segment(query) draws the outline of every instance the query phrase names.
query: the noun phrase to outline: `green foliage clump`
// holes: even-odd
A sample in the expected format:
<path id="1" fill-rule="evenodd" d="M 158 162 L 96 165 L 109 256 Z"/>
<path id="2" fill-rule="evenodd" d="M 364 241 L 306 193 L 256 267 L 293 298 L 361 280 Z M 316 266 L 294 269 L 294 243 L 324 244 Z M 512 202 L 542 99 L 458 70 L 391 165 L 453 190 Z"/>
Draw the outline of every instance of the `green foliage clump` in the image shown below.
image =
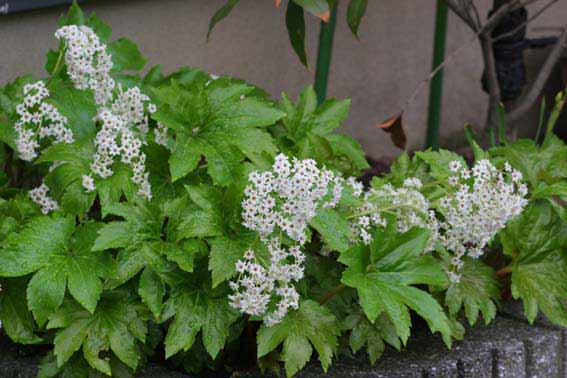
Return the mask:
<path id="1" fill-rule="evenodd" d="M 184 67 L 166 76 L 158 65 L 142 75 L 147 60 L 129 39 L 110 40 L 111 29 L 95 16 L 86 16 L 75 4 L 59 25 L 86 25 L 105 43 L 113 63 L 109 76 L 116 82 L 115 95 L 136 87 L 157 107 L 149 112 L 140 152 L 151 187 L 151 199 L 139 196 L 135 170 L 127 159 L 112 161 L 112 174 L 106 178 L 93 173 L 93 160 L 100 147 L 96 139 L 105 125 L 97 115 L 110 104 L 98 104 L 91 89 L 78 89 L 65 66 L 66 43 L 47 54 L 47 78 L 41 79 L 51 94 L 46 101 L 58 109 L 75 137 L 73 143 L 56 143 L 45 137 L 37 146 L 39 156 L 32 163 L 19 160 L 17 126 L 26 85 L 38 81 L 26 75 L 0 88 L 0 317 L 3 332 L 16 343 L 54 345 L 40 366 L 39 377 L 98 376 L 130 377 L 150 361 L 166 360 L 173 366 L 201 374 L 211 369 L 277 368 L 282 361 L 288 377 L 297 373 L 316 355 L 325 371 L 339 354 L 365 350 L 373 364 L 389 345 L 400 350 L 411 335 L 412 316 L 423 317 L 432 332 L 438 332 L 448 347 L 463 334 L 462 321 L 475 324 L 481 316 L 487 324 L 494 319 L 503 292 L 523 301 L 527 318 L 533 322 L 540 309 L 554 324 L 567 325 L 567 258 L 567 146 L 549 132 L 542 146 L 526 139 L 485 151 L 475 145 L 476 160 L 487 159 L 499 169 L 507 162 L 522 173 L 529 189 L 524 210 L 488 241 L 488 251 L 480 258 L 463 257 L 459 280 L 450 280 L 453 253 L 434 240 L 434 229 L 414 220 L 407 228 L 394 217 L 406 214 L 399 209 L 418 206 L 404 202 L 385 207 L 379 199 L 376 204 L 385 224 L 370 227 L 368 244 L 358 238 L 353 220 L 369 215 L 367 199 L 345 180 L 340 201 L 336 207 L 320 208 L 308 221 L 303 278 L 294 285 L 300 297 L 298 305 L 276 324 L 262 323 L 262 315 L 242 314 L 231 305 L 231 281 L 243 278 L 236 266 L 251 249 L 266 263 L 269 252 L 263 237 L 243 224 L 242 213 L 251 171 L 269 171 L 278 152 L 299 159 L 314 159 L 338 176 L 357 177 L 369 166 L 357 141 L 336 131 L 348 114 L 349 100 L 329 100 L 318 107 L 313 88 L 307 87 L 295 102 L 285 95 L 277 103 L 260 89 L 234 78 L 214 78 L 200 70 Z M 452 191 L 450 164 L 467 165 L 463 158 L 449 151 L 426 151 L 400 156 L 387 175 L 372 180 L 372 193 L 412 193 L 429 206 L 428 210 L 442 221 L 444 215 L 438 201 Z M 30 193 L 43 183 L 49 190 L 48 197 L 58 205 L 47 214 Z M 366 2 L 354 1 L 353 12 L 361 12 Z M 292 241 L 282 236 L 282 244 L 292 246 Z"/>

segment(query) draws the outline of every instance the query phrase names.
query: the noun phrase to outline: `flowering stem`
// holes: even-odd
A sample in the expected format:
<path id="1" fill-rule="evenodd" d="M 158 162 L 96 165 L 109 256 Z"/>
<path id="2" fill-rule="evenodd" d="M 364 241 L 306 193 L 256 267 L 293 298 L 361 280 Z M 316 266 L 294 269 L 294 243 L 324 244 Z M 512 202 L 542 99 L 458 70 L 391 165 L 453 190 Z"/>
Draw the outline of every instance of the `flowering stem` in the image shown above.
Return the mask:
<path id="1" fill-rule="evenodd" d="M 408 208 L 416 211 L 422 214 L 421 210 L 410 205 L 402 204 L 398 204 L 400 205 L 389 206 L 382 208 L 380 208 L 374 211 L 369 211 L 358 213 L 356 213 L 346 217 L 347 221 L 348 220 L 363 216 L 370 215 L 377 213 L 385 212 L 389 212 L 389 210 L 392 210 L 400 208 Z"/>
<path id="2" fill-rule="evenodd" d="M 327 293 L 320 301 L 320 305 L 324 305 L 326 303 L 334 297 L 345 289 L 346 289 L 346 285 L 342 284 L 340 284 Z"/>
<path id="3" fill-rule="evenodd" d="M 57 59 L 56 64 L 47 82 L 51 82 L 54 77 L 58 74 L 61 69 L 63 60 L 64 51 L 64 47 L 62 45 Z"/>

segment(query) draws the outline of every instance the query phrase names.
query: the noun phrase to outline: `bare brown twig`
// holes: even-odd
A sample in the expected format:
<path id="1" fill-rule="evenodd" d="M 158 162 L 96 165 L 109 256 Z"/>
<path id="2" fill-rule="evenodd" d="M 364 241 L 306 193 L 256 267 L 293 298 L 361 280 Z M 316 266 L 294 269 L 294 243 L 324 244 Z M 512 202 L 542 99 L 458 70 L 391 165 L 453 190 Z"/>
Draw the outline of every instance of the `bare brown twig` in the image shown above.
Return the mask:
<path id="1" fill-rule="evenodd" d="M 500 5 L 488 18 L 483 25 L 479 20 L 478 10 L 472 0 L 463 1 L 453 0 L 445 0 L 450 9 L 470 27 L 475 33 L 475 37 L 479 40 L 482 52 L 487 82 L 487 89 L 489 96 L 489 109 L 485 130 L 495 125 L 498 119 L 497 110 L 501 100 L 500 90 L 493 49 L 494 42 L 514 34 L 528 23 L 535 19 L 558 0 L 552 0 L 543 7 L 524 23 L 511 31 L 492 39 L 492 32 L 507 14 L 523 7 L 541 0 L 510 0 Z M 513 113 L 509 118 L 511 120 L 518 117 L 531 107 L 538 96 L 558 57 L 551 53 L 547 61 L 552 68 L 543 67 L 536 81 L 522 101 L 521 105 L 516 107 Z M 433 77 L 440 68 L 438 67 L 430 77 Z M 538 81 L 541 77 L 542 82 Z"/>

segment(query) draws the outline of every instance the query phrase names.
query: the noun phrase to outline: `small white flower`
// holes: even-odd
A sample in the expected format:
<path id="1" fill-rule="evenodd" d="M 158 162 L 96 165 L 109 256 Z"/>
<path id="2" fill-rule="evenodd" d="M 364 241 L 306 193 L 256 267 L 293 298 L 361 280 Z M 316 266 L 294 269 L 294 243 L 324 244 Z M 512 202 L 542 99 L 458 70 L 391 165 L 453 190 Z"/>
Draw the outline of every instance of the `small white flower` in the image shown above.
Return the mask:
<path id="1" fill-rule="evenodd" d="M 91 192 L 95 190 L 96 189 L 95 185 L 94 180 L 90 175 L 82 175 L 82 185 L 84 189 L 88 192 Z"/>
<path id="2" fill-rule="evenodd" d="M 449 164 L 449 168 L 451 172 L 455 173 L 459 171 L 461 168 L 462 167 L 462 163 L 459 161 L 451 161 Z"/>
<path id="3" fill-rule="evenodd" d="M 43 214 L 47 214 L 52 211 L 60 209 L 57 202 L 48 196 L 49 188 L 44 182 L 38 188 L 32 189 L 29 193 L 31 200 L 39 205 Z"/>

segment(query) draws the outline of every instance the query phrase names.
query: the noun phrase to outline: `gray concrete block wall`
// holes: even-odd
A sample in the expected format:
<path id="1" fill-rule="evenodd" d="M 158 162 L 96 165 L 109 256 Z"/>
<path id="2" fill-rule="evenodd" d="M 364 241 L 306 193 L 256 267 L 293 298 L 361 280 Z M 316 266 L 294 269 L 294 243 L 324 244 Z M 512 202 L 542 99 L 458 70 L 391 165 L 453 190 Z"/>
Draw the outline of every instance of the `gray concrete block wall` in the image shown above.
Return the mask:
<path id="1" fill-rule="evenodd" d="M 316 53 L 318 22 L 314 17 L 308 16 L 308 46 L 311 71 L 302 67 L 291 49 L 285 29 L 285 6 L 275 9 L 273 0 L 242 0 L 231 15 L 216 28 L 208 45 L 205 39 L 209 19 L 226 0 L 90 0 L 83 5 L 86 10 L 95 12 L 113 27 L 115 37 L 127 36 L 138 42 L 152 64 L 162 63 L 167 71 L 183 65 L 201 67 L 210 72 L 239 77 L 263 87 L 277 98 L 283 90 L 295 97 L 303 86 L 312 82 Z M 399 153 L 384 132 L 375 129 L 374 125 L 397 113 L 430 70 L 436 0 L 369 0 L 368 11 L 360 30 L 360 42 L 349 33 L 345 20 L 346 1 L 341 2 L 329 87 L 329 96 L 352 99 L 352 110 L 343 130 L 358 139 L 369 154 L 374 157 Z M 467 45 L 446 68 L 441 135 L 452 140 L 461 133 L 464 123 L 483 124 L 486 112 L 486 97 L 480 87 L 482 63 L 479 47 L 468 28 L 451 14 L 449 19 L 448 52 Z M 44 54 L 57 43 L 53 37 L 57 18 L 64 8 L 50 9 L 0 17 L 0 84 L 24 73 L 43 74 Z M 424 142 L 428 91 L 426 86 L 403 116 L 411 149 L 421 147 Z M 555 31 L 541 28 L 563 27 L 567 18 L 567 1 L 560 1 L 530 25 L 530 35 L 550 34 Z M 537 67 L 546 51 L 540 50 L 528 54 Z M 484 16 L 493 0 L 475 0 Z M 537 111 L 530 116 L 526 126 L 537 123 Z M 530 8 L 533 12 L 541 5 L 537 4 Z"/>
<path id="2" fill-rule="evenodd" d="M 381 359 L 372 368 L 364 354 L 360 354 L 351 359 L 334 360 L 327 374 L 323 373 L 314 355 L 313 362 L 297 374 L 296 378 L 564 378 L 566 362 L 564 344 L 565 338 L 563 329 L 541 325 L 530 326 L 521 320 L 508 317 L 499 317 L 489 326 L 480 325 L 468 330 L 464 341 L 455 341 L 452 349 L 448 351 L 439 338 L 417 330 L 418 335 L 411 338 L 406 348 L 401 352 L 389 349 Z M 19 355 L 13 351 L 9 353 L 0 352 L 0 378 L 35 378 L 39 356 Z M 151 366 L 136 376 L 140 378 L 191 378 L 188 374 L 167 371 L 164 367 Z M 258 378 L 262 376 L 259 372 L 233 373 L 232 378 Z M 267 374 L 271 378 L 275 376 Z"/>

